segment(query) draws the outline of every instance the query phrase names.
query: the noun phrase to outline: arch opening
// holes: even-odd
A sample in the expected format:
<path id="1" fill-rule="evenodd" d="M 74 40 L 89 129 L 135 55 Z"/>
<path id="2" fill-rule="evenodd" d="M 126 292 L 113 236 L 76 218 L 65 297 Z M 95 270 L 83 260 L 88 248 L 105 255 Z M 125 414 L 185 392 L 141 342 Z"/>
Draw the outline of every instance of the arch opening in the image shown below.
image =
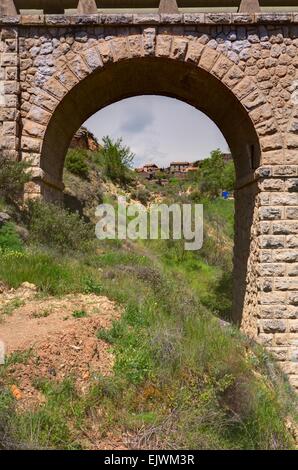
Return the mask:
<path id="1" fill-rule="evenodd" d="M 94 72 L 75 86 L 62 100 L 52 115 L 44 136 L 41 155 L 41 168 L 51 181 L 57 182 L 56 188 L 44 182 L 41 187 L 43 197 L 48 200 L 57 197 L 57 189 L 62 182 L 64 161 L 69 145 L 75 132 L 90 117 L 101 109 L 126 98 L 143 95 L 159 95 L 175 98 L 191 105 L 207 115 L 219 128 L 227 142 L 233 156 L 236 172 L 235 213 L 235 227 L 233 273 L 234 284 L 233 301 L 233 320 L 240 324 L 243 316 L 250 317 L 249 311 L 252 307 L 248 298 L 256 296 L 249 291 L 246 283 L 251 255 L 252 230 L 258 190 L 253 178 L 255 169 L 259 166 L 261 152 L 257 133 L 247 111 L 231 91 L 219 80 L 208 72 L 188 63 L 161 58 L 149 57 L 147 58 L 127 59 L 114 64 L 109 64 Z M 254 289 L 252 281 L 249 286 Z"/>
<path id="2" fill-rule="evenodd" d="M 94 72 L 73 88 L 62 100 L 55 110 L 47 127 L 43 141 L 41 156 L 41 167 L 54 181 L 61 182 L 65 156 L 73 135 L 80 126 L 90 117 L 104 107 L 126 98 L 143 95 L 158 95 L 170 97 L 186 102 L 204 113 L 216 124 L 223 134 L 231 150 L 235 162 L 238 184 L 253 174 L 254 169 L 259 166 L 260 158 L 260 147 L 257 134 L 248 114 L 242 105 L 229 89 L 216 78 L 204 70 L 190 64 L 159 58 L 142 58 L 122 61 L 112 65 L 108 65 Z"/>

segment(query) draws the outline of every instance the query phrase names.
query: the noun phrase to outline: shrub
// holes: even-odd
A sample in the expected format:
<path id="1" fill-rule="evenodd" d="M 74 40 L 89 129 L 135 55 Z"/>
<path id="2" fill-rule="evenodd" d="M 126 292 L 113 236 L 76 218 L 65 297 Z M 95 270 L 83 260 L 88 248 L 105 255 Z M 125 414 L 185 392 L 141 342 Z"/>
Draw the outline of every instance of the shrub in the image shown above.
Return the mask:
<path id="1" fill-rule="evenodd" d="M 198 171 L 199 186 L 201 192 L 210 196 L 215 197 L 219 196 L 222 190 L 233 190 L 235 183 L 235 170 L 233 161 L 226 164 L 225 163 L 222 152 L 218 149 L 210 153 L 211 154 L 210 158 L 203 160 L 200 167 Z"/>
<path id="2" fill-rule="evenodd" d="M 92 240 L 92 233 L 90 225 L 84 222 L 77 213 L 72 213 L 55 204 L 47 203 L 40 201 L 31 201 L 29 204 L 29 219 L 30 241 L 49 247 L 56 248 L 62 252 L 82 250 L 86 247 L 87 242 Z"/>
<path id="3" fill-rule="evenodd" d="M 103 138 L 104 146 L 100 152 L 105 173 L 108 178 L 117 183 L 125 185 L 131 181 L 132 177 L 130 174 L 129 169 L 132 163 L 134 156 L 129 147 L 124 146 L 121 139 L 114 141 L 109 137 L 107 136 Z"/>
<path id="4" fill-rule="evenodd" d="M 14 251 L 19 252 L 23 250 L 23 245 L 21 240 L 15 229 L 14 225 L 11 223 L 5 223 L 0 229 L 0 251 L 4 252 L 7 251 Z"/>
<path id="5" fill-rule="evenodd" d="M 22 162 L 17 162 L 9 159 L 0 155 L 1 164 L 0 167 L 0 198 L 2 198 L 9 203 L 13 203 L 21 195 L 23 188 L 24 184 L 30 180 L 30 174 L 27 170 L 28 170 L 28 163 Z"/>
<path id="6" fill-rule="evenodd" d="M 89 170 L 88 165 L 86 162 L 87 156 L 86 152 L 83 150 L 76 149 L 72 149 L 68 151 L 65 162 L 65 168 L 70 172 L 82 178 L 87 179 L 88 177 Z"/>
<path id="7" fill-rule="evenodd" d="M 137 189 L 131 193 L 132 198 L 136 199 L 144 205 L 147 205 L 148 202 L 150 197 L 150 192 L 146 189 Z"/>

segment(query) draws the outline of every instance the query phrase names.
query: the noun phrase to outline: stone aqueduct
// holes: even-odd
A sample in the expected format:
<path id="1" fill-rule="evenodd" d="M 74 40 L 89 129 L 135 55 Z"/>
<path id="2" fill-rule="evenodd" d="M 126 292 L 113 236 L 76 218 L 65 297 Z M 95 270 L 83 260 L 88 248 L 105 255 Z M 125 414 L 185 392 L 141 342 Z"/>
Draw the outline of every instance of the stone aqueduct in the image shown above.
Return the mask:
<path id="1" fill-rule="evenodd" d="M 47 199 L 58 199 L 63 191 L 62 174 L 65 154 L 73 134 L 86 119 L 101 108 L 126 97 L 144 94 L 158 94 L 178 98 L 198 108 L 215 121 L 225 136 L 234 156 L 237 174 L 235 251 L 234 262 L 234 318 L 248 334 L 256 338 L 274 354 L 294 385 L 298 387 L 298 104 L 298 13 L 254 13 L 257 0 L 243 0 L 240 13 L 176 13 L 174 1 L 165 1 L 168 12 L 161 14 L 97 14 L 93 1 L 79 1 L 79 14 L 18 15 L 12 0 L 2 0 L 4 5 L 0 22 L 0 88 L 0 135 L 2 156 L 31 161 L 33 178 L 26 188 L 27 197 L 42 196 Z"/>

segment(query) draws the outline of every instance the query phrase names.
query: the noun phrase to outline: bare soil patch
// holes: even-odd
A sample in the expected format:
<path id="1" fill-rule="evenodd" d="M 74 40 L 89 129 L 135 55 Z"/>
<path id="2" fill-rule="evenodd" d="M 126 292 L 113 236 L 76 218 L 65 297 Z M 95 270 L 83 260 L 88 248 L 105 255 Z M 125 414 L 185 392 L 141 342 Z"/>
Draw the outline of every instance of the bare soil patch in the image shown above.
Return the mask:
<path id="1" fill-rule="evenodd" d="M 22 304 L 9 313 L 1 316 L 2 320 L 0 324 L 0 339 L 5 342 L 7 355 L 18 352 L 28 351 L 26 361 L 10 364 L 8 371 L 12 383 L 16 384 L 21 393 L 20 405 L 26 408 L 41 402 L 43 398 L 33 385 L 35 380 L 42 378 L 60 381 L 67 377 L 73 377 L 78 390 L 83 393 L 87 390 L 90 382 L 97 374 L 107 375 L 111 374 L 114 362 L 113 355 L 110 350 L 110 346 L 96 337 L 96 332 L 101 328 L 107 328 L 111 326 L 112 322 L 120 317 L 121 312 L 107 297 L 93 295 L 69 295 L 62 298 L 40 298 L 37 294 L 34 286 L 22 285 L 20 289 L 5 291 L 0 294 L 0 309 L 7 309 L 7 305 L 18 305 L 17 299 L 21 299 Z"/>

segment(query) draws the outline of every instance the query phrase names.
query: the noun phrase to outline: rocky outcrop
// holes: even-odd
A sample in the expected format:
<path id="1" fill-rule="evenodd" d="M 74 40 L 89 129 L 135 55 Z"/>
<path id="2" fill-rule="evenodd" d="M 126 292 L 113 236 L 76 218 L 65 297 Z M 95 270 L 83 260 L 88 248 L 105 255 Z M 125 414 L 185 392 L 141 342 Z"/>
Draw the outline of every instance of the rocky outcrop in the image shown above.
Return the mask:
<path id="1" fill-rule="evenodd" d="M 71 148 L 79 148 L 92 151 L 98 151 L 100 147 L 98 142 L 96 138 L 87 128 L 83 127 L 81 127 L 75 134 L 71 142 L 70 147 Z"/>

